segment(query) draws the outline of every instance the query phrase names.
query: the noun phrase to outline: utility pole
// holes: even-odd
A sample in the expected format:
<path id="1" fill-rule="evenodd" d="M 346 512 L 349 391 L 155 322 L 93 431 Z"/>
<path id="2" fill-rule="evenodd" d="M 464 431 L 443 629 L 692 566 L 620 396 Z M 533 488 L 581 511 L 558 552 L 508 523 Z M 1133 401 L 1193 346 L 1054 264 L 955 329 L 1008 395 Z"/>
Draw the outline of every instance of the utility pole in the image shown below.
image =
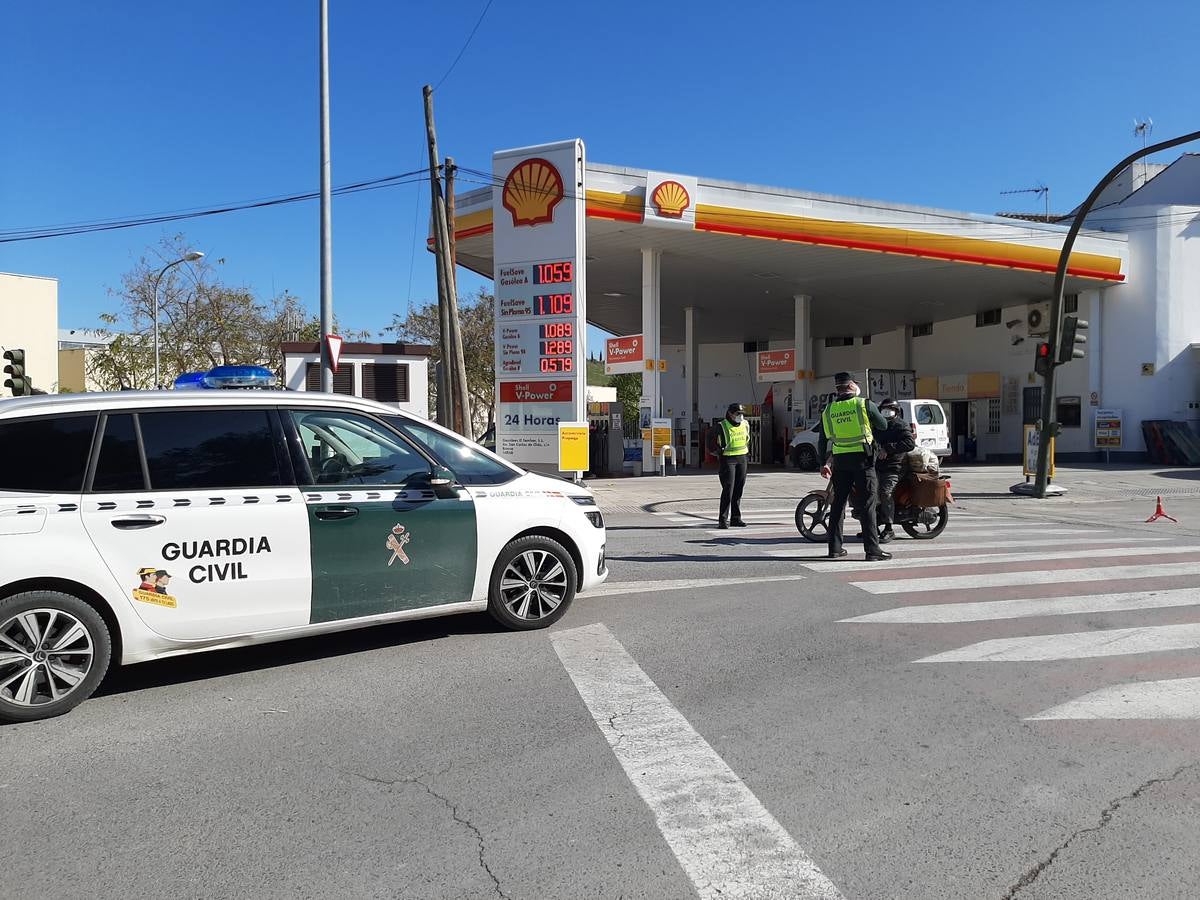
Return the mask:
<path id="1" fill-rule="evenodd" d="M 470 429 L 468 405 L 466 398 L 465 368 L 457 320 L 458 316 L 446 205 L 438 172 L 439 160 L 433 114 L 432 87 L 427 85 L 423 88 L 431 186 L 431 199 L 439 300 L 439 325 L 445 388 L 445 402 L 439 397 L 439 422 L 468 437 Z"/>
<path id="2" fill-rule="evenodd" d="M 455 368 L 455 390 L 454 405 L 457 423 L 456 430 L 465 437 L 473 438 L 473 430 L 465 366 L 465 349 L 463 344 L 457 297 L 454 184 L 456 168 L 452 157 L 446 157 L 445 164 L 446 184 L 447 226 L 449 309 L 450 334 L 453 351 L 451 362 Z"/>
<path id="3" fill-rule="evenodd" d="M 329 109 L 328 46 L 328 0 L 319 0 L 319 36 L 320 149 L 320 325 L 321 391 L 332 392 L 333 387 L 332 363 L 327 338 L 333 331 L 331 254 L 331 177 Z"/>
<path id="4" fill-rule="evenodd" d="M 1051 301 L 1049 343 L 1051 353 L 1057 354 L 1061 338 L 1062 305 L 1067 266 L 1073 245 L 1086 217 L 1106 187 L 1137 160 L 1159 151 L 1200 139 L 1200 130 L 1158 144 L 1146 146 L 1122 160 L 1098 183 L 1076 213 L 1060 252 L 1056 270 Z M 1041 420 L 1034 496 L 1044 498 L 1047 492 L 1050 442 L 1055 433 L 1054 410 L 1054 387 L 1056 363 L 1053 359 L 1044 377 Z"/>

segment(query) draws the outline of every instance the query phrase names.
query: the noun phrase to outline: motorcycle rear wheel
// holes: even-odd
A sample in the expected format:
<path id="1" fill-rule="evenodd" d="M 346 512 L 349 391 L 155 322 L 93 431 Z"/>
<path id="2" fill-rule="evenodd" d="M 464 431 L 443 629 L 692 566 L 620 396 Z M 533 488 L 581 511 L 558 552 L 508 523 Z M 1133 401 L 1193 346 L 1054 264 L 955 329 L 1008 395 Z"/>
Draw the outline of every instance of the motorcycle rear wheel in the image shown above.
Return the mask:
<path id="1" fill-rule="evenodd" d="M 911 522 L 905 522 L 902 526 L 906 533 L 912 538 L 926 540 L 938 537 L 945 529 L 948 522 L 948 506 L 944 504 L 938 508 L 937 517 L 933 523 Z"/>
<path id="2" fill-rule="evenodd" d="M 824 493 L 814 493 L 808 495 L 801 500 L 796 509 L 795 516 L 795 522 L 798 530 L 803 537 L 810 541 L 819 543 L 824 542 L 828 539 L 828 525 L 829 503 Z"/>

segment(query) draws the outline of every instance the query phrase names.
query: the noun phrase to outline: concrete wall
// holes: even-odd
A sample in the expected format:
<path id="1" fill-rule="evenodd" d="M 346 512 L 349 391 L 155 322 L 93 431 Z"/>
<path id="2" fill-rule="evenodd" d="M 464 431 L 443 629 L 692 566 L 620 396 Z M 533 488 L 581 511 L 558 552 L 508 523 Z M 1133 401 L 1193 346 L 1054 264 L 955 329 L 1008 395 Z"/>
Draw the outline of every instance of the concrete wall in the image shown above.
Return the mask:
<path id="1" fill-rule="evenodd" d="M 0 273 L 0 348 L 9 349 L 17 348 L 26 350 L 27 372 L 36 388 L 49 392 L 57 390 L 59 378 L 58 361 L 58 319 L 57 314 L 58 284 L 56 279 L 43 277 Z M 4 378 L 0 376 L 0 396 L 10 396 L 11 392 L 2 386 Z"/>

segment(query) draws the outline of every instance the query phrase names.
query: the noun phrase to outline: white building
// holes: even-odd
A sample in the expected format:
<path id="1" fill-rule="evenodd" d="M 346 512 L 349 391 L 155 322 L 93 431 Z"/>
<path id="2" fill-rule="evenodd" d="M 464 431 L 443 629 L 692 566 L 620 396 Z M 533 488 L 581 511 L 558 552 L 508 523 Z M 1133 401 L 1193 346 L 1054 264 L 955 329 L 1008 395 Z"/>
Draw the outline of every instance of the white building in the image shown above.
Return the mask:
<path id="1" fill-rule="evenodd" d="M 56 278 L 4 273 L 0 273 L 0 350 L 24 349 L 26 353 L 26 371 L 35 388 L 49 392 L 57 391 L 59 378 L 57 336 L 58 283 Z M 11 396 L 11 390 L 2 387 L 5 376 L 0 373 L 0 397 Z"/>
<path id="2" fill-rule="evenodd" d="M 720 417 L 729 402 L 761 403 L 771 387 L 777 441 L 812 419 L 809 401 L 820 378 L 841 370 L 915 369 L 919 396 L 942 400 L 955 435 L 974 438 L 979 459 L 1019 460 L 1024 426 L 1039 417 L 1042 379 L 1034 374 L 1035 350 L 1048 328 L 1048 298 L 1067 225 L 951 211 L 588 163 L 586 175 L 588 321 L 613 335 L 642 334 L 647 357 L 667 361 L 643 372 L 643 392 L 660 414 L 674 418 L 678 437 L 697 442 L 698 424 Z M 1113 458 L 1144 456 L 1141 421 L 1163 419 L 1200 424 L 1200 156 L 1188 154 L 1169 165 L 1136 164 L 1110 188 L 1077 240 L 1067 269 L 1067 310 L 1090 322 L 1086 357 L 1057 368 L 1058 460 L 1094 459 L 1094 409 L 1120 408 L 1124 416 L 1123 448 Z M 456 239 L 458 263 L 492 276 L 491 187 L 457 197 Z M 755 350 L 793 349 L 794 370 L 772 385 L 757 380 Z M 684 215 L 655 208 L 656 190 L 667 181 L 686 188 Z"/>
<path id="3" fill-rule="evenodd" d="M 345 342 L 342 346 L 338 370 L 334 375 L 333 389 L 335 393 L 357 396 L 395 405 L 405 411 L 425 418 L 429 417 L 428 391 L 430 346 L 402 343 L 380 344 Z M 320 391 L 320 348 L 318 343 L 283 343 L 286 388 L 292 390 Z"/>

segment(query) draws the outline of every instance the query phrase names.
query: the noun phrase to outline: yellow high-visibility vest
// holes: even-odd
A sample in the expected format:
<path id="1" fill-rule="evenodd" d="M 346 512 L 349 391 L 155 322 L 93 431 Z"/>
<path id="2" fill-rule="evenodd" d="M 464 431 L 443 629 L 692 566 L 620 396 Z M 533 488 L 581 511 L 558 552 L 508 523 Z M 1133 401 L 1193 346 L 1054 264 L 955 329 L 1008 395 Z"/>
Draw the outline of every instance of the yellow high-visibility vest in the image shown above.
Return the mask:
<path id="1" fill-rule="evenodd" d="M 722 455 L 727 456 L 737 456 L 749 454 L 749 444 L 750 432 L 748 423 L 744 421 L 739 425 L 732 424 L 727 418 L 723 418 L 720 423 L 723 431 L 724 443 Z"/>
<path id="2" fill-rule="evenodd" d="M 832 442 L 834 454 L 859 453 L 866 452 L 875 439 L 867 416 L 866 400 L 860 397 L 833 402 L 827 406 L 823 414 L 823 425 L 826 438 Z"/>

